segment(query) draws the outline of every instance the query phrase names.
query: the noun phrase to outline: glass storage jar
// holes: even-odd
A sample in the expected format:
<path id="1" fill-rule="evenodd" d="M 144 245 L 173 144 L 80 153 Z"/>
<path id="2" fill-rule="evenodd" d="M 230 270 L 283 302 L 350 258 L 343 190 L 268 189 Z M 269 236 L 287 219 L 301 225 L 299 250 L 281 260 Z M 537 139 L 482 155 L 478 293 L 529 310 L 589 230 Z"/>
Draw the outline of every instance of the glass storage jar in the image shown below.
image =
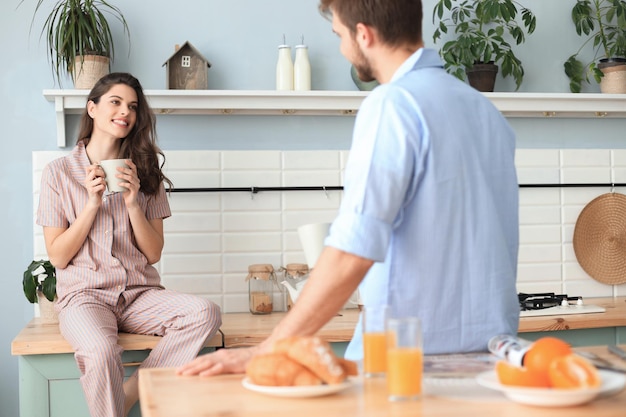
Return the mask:
<path id="1" fill-rule="evenodd" d="M 273 310 L 273 287 L 275 279 L 274 269 L 271 264 L 253 264 L 248 266 L 248 274 L 246 278 L 248 282 L 249 298 L 249 311 L 253 314 L 270 314 Z"/>
<path id="2" fill-rule="evenodd" d="M 292 263 L 285 266 L 286 267 L 281 268 L 284 274 L 284 281 L 286 281 L 289 286 L 298 291 L 302 289 L 302 285 L 297 285 L 307 279 L 309 275 L 310 270 L 307 264 L 297 263 Z M 286 295 L 286 305 L 288 311 L 294 303 L 288 291 Z"/>

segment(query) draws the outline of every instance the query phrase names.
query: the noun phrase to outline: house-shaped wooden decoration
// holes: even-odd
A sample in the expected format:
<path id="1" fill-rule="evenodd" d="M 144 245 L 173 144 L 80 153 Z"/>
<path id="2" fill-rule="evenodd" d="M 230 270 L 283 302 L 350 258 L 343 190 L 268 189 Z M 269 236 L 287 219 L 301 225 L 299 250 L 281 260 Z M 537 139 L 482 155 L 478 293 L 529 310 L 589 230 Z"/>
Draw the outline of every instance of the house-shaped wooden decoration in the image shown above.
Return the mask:
<path id="1" fill-rule="evenodd" d="M 176 45 L 175 52 L 163 65 L 166 66 L 166 89 L 186 89 L 190 90 L 199 89 L 208 89 L 208 70 L 211 66 L 210 62 L 190 43 L 187 40 L 182 46 Z"/>

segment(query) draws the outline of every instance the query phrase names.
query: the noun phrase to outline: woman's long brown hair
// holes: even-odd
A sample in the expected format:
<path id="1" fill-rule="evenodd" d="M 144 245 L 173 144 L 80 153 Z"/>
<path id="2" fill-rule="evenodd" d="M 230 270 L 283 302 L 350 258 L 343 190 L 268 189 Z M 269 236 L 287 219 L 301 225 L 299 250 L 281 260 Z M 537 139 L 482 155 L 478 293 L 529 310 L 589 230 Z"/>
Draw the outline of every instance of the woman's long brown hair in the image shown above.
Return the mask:
<path id="1" fill-rule="evenodd" d="M 165 161 L 165 156 L 156 143 L 156 118 L 146 99 L 140 82 L 133 76 L 127 73 L 111 73 L 101 78 L 92 89 L 88 95 L 87 102 L 92 101 L 97 104 L 105 93 L 109 91 L 112 86 L 122 84 L 129 86 L 135 90 L 137 97 L 136 123 L 128 136 L 122 139 L 118 158 L 125 159 L 131 159 L 137 166 L 137 171 L 141 186 L 140 191 L 149 196 L 154 196 L 158 192 L 160 185 L 163 181 L 167 183 L 170 189 L 174 187 L 172 183 L 161 171 Z M 89 142 L 93 129 L 93 121 L 85 109 L 81 118 L 77 143 L 83 141 L 86 147 Z"/>

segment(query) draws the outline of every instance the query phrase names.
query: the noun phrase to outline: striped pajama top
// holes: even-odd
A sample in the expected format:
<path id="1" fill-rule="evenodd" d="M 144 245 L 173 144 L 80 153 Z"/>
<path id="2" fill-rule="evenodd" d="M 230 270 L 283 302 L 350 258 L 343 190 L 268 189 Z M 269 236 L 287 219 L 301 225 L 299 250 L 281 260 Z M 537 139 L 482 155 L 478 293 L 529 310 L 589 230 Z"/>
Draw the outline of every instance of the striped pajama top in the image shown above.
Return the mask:
<path id="1" fill-rule="evenodd" d="M 156 269 L 148 263 L 146 258 L 137 247 L 127 210 L 121 193 L 111 194 L 104 193 L 102 205 L 99 210 L 85 242 L 66 268 L 56 268 L 58 307 L 62 308 L 74 293 L 98 289 L 98 297 L 110 305 L 116 305 L 121 294 L 126 288 L 141 286 L 160 286 L 160 277 Z M 88 193 L 84 185 L 86 174 L 86 167 L 91 164 L 86 153 L 84 144 L 80 142 L 69 155 L 57 159 L 47 164 L 42 173 L 40 197 L 36 221 L 37 225 L 63 228 L 67 228 L 73 223 L 88 201 Z M 171 213 L 164 186 L 163 183 L 155 196 L 146 196 L 140 191 L 137 198 L 140 206 L 148 219 L 167 218 Z"/>

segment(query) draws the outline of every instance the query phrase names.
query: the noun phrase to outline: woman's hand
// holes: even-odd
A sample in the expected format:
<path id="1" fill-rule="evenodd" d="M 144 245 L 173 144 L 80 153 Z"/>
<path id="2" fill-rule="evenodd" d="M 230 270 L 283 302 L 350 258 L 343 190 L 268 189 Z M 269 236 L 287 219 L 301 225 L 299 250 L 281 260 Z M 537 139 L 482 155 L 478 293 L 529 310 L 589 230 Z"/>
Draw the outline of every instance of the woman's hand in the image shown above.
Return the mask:
<path id="1" fill-rule="evenodd" d="M 214 352 L 199 356 L 192 361 L 178 368 L 175 372 L 179 375 L 188 375 L 210 376 L 228 373 L 245 373 L 245 368 L 249 360 L 255 355 L 257 347 L 250 347 L 248 348 L 238 348 L 220 349 Z"/>
<path id="2" fill-rule="evenodd" d="M 119 184 L 129 190 L 123 193 L 124 200 L 127 207 L 130 207 L 136 204 L 137 200 L 137 196 L 140 188 L 140 180 L 138 176 L 137 167 L 130 159 L 126 159 L 125 162 L 129 168 L 117 167 L 117 173 L 116 177 L 124 181 L 126 181 Z"/>
<path id="3" fill-rule="evenodd" d="M 102 203 L 102 197 L 106 187 L 105 174 L 102 168 L 96 164 L 87 166 L 86 171 L 86 175 L 84 185 L 88 193 L 88 203 L 95 207 L 100 207 Z"/>

